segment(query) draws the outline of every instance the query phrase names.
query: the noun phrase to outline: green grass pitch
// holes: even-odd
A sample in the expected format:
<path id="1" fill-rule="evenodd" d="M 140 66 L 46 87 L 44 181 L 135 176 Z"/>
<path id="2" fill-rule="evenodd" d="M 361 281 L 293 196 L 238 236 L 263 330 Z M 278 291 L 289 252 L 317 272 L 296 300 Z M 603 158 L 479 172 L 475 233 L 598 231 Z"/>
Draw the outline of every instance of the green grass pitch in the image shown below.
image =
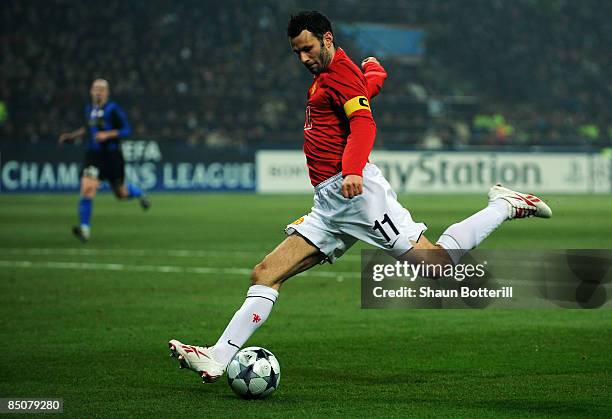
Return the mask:
<path id="1" fill-rule="evenodd" d="M 282 375 L 280 389 L 266 401 L 237 400 L 224 379 L 205 387 L 191 371 L 179 370 L 176 361 L 168 357 L 167 340 L 174 338 L 195 344 L 213 343 L 244 298 L 251 266 L 283 239 L 283 226 L 310 210 L 310 196 L 261 196 L 246 194 L 153 194 L 153 209 L 144 214 L 135 202 L 119 203 L 106 193 L 95 200 L 92 241 L 84 246 L 69 235 L 76 218 L 77 195 L 0 195 L 0 397 L 63 397 L 65 415 L 73 417 L 196 417 L 337 416 L 341 417 L 398 416 L 433 417 L 612 417 L 612 312 L 608 310 L 361 310 L 359 292 L 359 248 L 354 248 L 337 264 L 322 266 L 286 282 L 270 319 L 247 343 L 271 349 L 281 361 Z M 612 196 L 546 196 L 555 214 L 553 219 L 509 222 L 483 243 L 484 248 L 612 248 Z M 428 238 L 435 240 L 445 227 L 484 206 L 485 196 L 461 196 L 403 196 L 401 200 L 416 218 L 429 224 Z"/>

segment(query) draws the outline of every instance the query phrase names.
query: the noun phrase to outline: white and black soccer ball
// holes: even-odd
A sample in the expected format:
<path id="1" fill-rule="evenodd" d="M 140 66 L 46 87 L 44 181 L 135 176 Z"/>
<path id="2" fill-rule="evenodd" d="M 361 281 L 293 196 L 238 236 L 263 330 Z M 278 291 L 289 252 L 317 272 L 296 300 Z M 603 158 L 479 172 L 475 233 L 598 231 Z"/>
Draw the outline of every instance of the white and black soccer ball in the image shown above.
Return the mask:
<path id="1" fill-rule="evenodd" d="M 278 360 L 269 350 L 259 347 L 248 347 L 239 351 L 230 362 L 227 368 L 227 372 L 228 382 L 233 391 L 239 396 L 246 399 L 261 399 L 266 397 L 272 393 L 278 388 L 280 381 L 280 366 Z"/>

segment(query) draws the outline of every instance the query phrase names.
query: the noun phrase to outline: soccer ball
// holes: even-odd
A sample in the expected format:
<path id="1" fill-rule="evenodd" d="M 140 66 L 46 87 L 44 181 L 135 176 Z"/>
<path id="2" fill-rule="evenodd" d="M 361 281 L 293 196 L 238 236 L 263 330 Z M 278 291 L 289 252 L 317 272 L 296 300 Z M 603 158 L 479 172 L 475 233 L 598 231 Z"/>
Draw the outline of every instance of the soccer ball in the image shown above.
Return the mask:
<path id="1" fill-rule="evenodd" d="M 246 399 L 261 399 L 268 396 L 278 388 L 280 381 L 280 366 L 278 360 L 271 352 L 264 348 L 258 347 L 248 347 L 239 351 L 230 362 L 227 368 L 227 372 L 228 382 L 233 391 L 240 397 Z"/>

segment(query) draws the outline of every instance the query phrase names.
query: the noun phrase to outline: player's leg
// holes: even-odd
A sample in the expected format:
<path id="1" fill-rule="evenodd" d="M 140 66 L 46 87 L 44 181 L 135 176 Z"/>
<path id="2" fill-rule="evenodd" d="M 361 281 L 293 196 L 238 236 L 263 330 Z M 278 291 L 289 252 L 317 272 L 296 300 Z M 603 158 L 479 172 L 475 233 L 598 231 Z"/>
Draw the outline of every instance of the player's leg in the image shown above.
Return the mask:
<path id="1" fill-rule="evenodd" d="M 139 203 L 143 209 L 150 209 L 151 203 L 140 187 L 132 183 L 117 182 L 119 183 L 112 183 L 111 187 L 116 198 L 122 200 L 138 199 Z"/>
<path id="2" fill-rule="evenodd" d="M 270 287 L 278 291 L 283 282 L 291 277 L 312 267 L 320 263 L 326 256 L 319 251 L 319 249 L 298 233 L 294 233 L 289 236 L 282 242 L 259 263 L 253 269 L 251 276 L 251 281 L 252 285 L 258 285 Z"/>
<path id="3" fill-rule="evenodd" d="M 150 199 L 144 193 L 141 188 L 131 183 L 118 182 L 116 183 L 111 183 L 111 187 L 116 198 L 120 200 L 128 200 L 136 198 L 139 204 L 143 210 L 148 210 L 152 204 Z"/>
<path id="4" fill-rule="evenodd" d="M 72 228 L 73 234 L 83 242 L 89 240 L 91 233 L 90 223 L 93 207 L 93 200 L 95 197 L 100 182 L 98 178 L 98 169 L 94 166 L 88 166 L 83 170 L 80 183 L 80 197 L 78 205 L 79 225 Z"/>
<path id="5" fill-rule="evenodd" d="M 518 192 L 496 185 L 489 192 L 489 201 L 486 207 L 466 219 L 448 227 L 435 244 L 431 243 L 423 234 L 418 241 L 413 243 L 413 248 L 400 258 L 416 264 L 423 262 L 431 265 L 442 264 L 457 264 L 466 252 L 476 247 L 506 220 L 525 218 L 533 216 L 545 218 L 549 218 L 552 214 L 550 208 L 540 199 L 535 196 Z"/>
<path id="6" fill-rule="evenodd" d="M 225 364 L 229 362 L 236 352 L 248 339 L 267 319 L 278 296 L 278 291 L 284 281 L 297 274 L 319 264 L 325 257 L 319 250 L 300 235 L 296 233 L 289 236 L 253 268 L 251 276 L 251 285 L 248 290 L 245 302 L 235 314 L 214 347 L 213 351 L 216 359 Z"/>
<path id="7" fill-rule="evenodd" d="M 285 280 L 326 260 L 331 263 L 355 243 L 356 239 L 344 234 L 333 224 L 334 214 L 338 211 L 333 202 L 328 202 L 328 196 L 316 187 L 314 205 L 311 212 L 288 225 L 285 231 L 289 236 L 253 268 L 251 279 L 251 284 L 244 303 L 234 315 L 221 336 L 212 348 L 185 345 L 175 340 L 169 342 L 172 354 L 178 357 L 182 365 L 199 373 L 205 382 L 213 381 L 220 376 L 231 359 L 240 348 L 268 317 L 278 296 L 278 290 Z M 339 189 L 342 177 L 335 179 Z"/>
<path id="8" fill-rule="evenodd" d="M 109 182 L 112 190 L 116 198 L 120 200 L 124 200 L 137 199 L 142 209 L 147 211 L 151 206 L 151 201 L 144 193 L 142 189 L 133 183 L 125 182 L 125 163 L 120 151 L 108 159 L 107 168 L 109 172 Z"/>
<path id="9" fill-rule="evenodd" d="M 432 265 L 452 263 L 456 264 L 465 253 L 479 244 L 506 220 L 533 216 L 548 218 L 552 213 L 549 207 L 537 197 L 509 190 L 498 185 L 490 189 L 488 206 L 464 220 L 449 227 L 435 244 L 431 243 L 423 234 L 427 227 L 422 223 L 414 222 L 409 211 L 399 204 L 389 184 L 375 165 L 368 164 L 364 170 L 364 191 L 354 202 L 342 219 L 342 231 L 385 250 L 397 258 L 417 264 L 422 262 Z"/>
<path id="10" fill-rule="evenodd" d="M 418 240 L 412 242 L 412 248 L 402 255 L 397 258 L 400 260 L 406 260 L 412 264 L 418 264 L 423 262 L 429 265 L 441 265 L 452 264 L 453 262 L 447 250 L 438 244 L 434 244 L 429 241 L 427 237 L 423 234 Z"/>
<path id="11" fill-rule="evenodd" d="M 543 201 L 535 196 L 518 192 L 496 185 L 490 189 L 488 206 L 462 221 L 449 226 L 434 245 L 423 235 L 414 243 L 412 249 L 399 258 L 415 264 L 423 262 L 430 265 L 436 265 L 457 264 L 466 252 L 476 247 L 506 220 L 525 218 L 533 216 L 544 218 L 552 217 L 552 211 Z"/>
<path id="12" fill-rule="evenodd" d="M 454 224 L 447 228 L 437 241 L 437 245 L 445 249 L 455 265 L 467 251 L 476 247 L 487 237 L 504 222 L 508 220 L 532 217 L 548 218 L 552 217 L 552 211 L 545 202 L 533 195 L 518 192 L 505 188 L 500 185 L 495 185 L 490 190 L 488 194 L 489 201 L 487 207 L 460 222 Z"/>
<path id="13" fill-rule="evenodd" d="M 298 233 L 294 233 L 288 237 L 259 263 L 253 269 L 251 277 L 251 285 L 248 290 L 245 301 L 232 318 L 216 344 L 211 348 L 187 345 L 173 339 L 169 343 L 172 354 L 178 358 L 181 363 L 181 367 L 186 367 L 195 371 L 201 376 L 204 382 L 214 381 L 223 374 L 226 366 L 236 353 L 256 330 L 267 320 L 278 296 L 278 290 L 285 280 L 320 263 L 326 257 L 317 248 Z"/>
<path id="14" fill-rule="evenodd" d="M 424 263 L 431 266 L 453 264 L 457 264 L 462 256 L 469 250 L 477 246 L 507 219 L 508 208 L 506 202 L 502 200 L 496 200 L 489 203 L 487 207 L 476 213 L 466 219 L 451 226 L 444 232 L 434 245 L 423 233 L 416 241 L 410 241 L 411 245 L 408 251 L 401 255 L 394 254 L 398 259 L 407 261 L 412 264 Z M 433 268 L 430 272 L 442 272 Z"/>

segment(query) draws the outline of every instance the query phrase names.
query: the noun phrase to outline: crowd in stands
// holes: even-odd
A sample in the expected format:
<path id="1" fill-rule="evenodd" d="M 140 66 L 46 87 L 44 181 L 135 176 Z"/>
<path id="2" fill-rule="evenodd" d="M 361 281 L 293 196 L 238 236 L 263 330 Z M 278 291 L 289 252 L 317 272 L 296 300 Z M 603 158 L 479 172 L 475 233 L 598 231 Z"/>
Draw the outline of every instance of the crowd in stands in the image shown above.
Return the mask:
<path id="1" fill-rule="evenodd" d="M 300 146 L 305 96 L 311 77 L 290 51 L 284 28 L 292 11 L 315 8 L 327 14 L 333 22 L 373 22 L 422 28 L 426 33 L 426 52 L 419 62 L 391 59 L 382 62 L 390 75 L 379 97 L 373 100 L 379 147 L 463 148 L 469 146 L 610 146 L 612 142 L 612 22 L 612 2 L 601 0 L 574 2 L 562 0 L 469 1 L 395 0 L 350 0 L 274 1 L 270 0 L 174 1 L 169 0 L 84 2 L 73 0 L 5 0 L 2 5 L 0 81 L 0 141 L 55 141 L 60 132 L 82 126 L 90 82 L 99 76 L 109 80 L 113 97 L 126 109 L 136 138 L 176 141 L 213 147 L 235 147 Z M 360 51 L 337 31 L 336 40 L 356 62 L 376 51 Z"/>

